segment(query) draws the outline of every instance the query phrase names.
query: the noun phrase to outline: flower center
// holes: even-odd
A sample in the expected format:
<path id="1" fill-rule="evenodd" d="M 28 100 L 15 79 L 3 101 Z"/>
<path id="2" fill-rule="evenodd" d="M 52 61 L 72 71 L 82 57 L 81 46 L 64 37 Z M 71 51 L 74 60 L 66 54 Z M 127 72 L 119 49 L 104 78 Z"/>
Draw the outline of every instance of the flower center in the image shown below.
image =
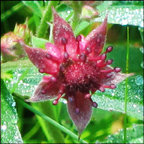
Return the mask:
<path id="1" fill-rule="evenodd" d="M 65 79 L 68 86 L 70 86 L 71 91 L 72 90 L 76 89 L 77 91 L 77 89 L 85 91 L 96 84 L 98 80 L 99 73 L 99 69 L 98 69 L 91 64 L 90 63 L 78 62 L 77 63 L 70 65 L 66 70 L 65 75 Z"/>

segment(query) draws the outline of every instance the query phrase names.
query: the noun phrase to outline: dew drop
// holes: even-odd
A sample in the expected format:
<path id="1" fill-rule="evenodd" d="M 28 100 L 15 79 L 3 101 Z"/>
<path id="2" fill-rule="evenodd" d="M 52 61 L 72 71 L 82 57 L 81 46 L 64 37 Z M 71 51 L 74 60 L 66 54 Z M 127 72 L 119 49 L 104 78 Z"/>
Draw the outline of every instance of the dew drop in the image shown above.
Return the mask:
<path id="1" fill-rule="evenodd" d="M 12 107 L 15 107 L 16 106 L 16 102 L 13 102 L 12 105 Z"/>
<path id="2" fill-rule="evenodd" d="M 138 85 L 143 85 L 143 77 L 139 75 L 135 77 L 135 83 Z"/>
<path id="3" fill-rule="evenodd" d="M 141 47 L 140 50 L 143 54 L 144 52 L 143 47 Z"/>
<path id="4" fill-rule="evenodd" d="M 138 106 L 134 104 L 133 106 L 134 108 Z"/>
<path id="5" fill-rule="evenodd" d="M 2 125 L 1 128 L 2 131 L 4 131 L 8 128 L 7 127 L 6 125 Z"/>
<path id="6" fill-rule="evenodd" d="M 144 63 L 142 61 L 141 64 L 140 64 L 143 69 L 144 67 Z"/>
<path id="7" fill-rule="evenodd" d="M 11 121 L 11 122 L 16 124 L 17 123 L 17 119 L 14 117 Z"/>

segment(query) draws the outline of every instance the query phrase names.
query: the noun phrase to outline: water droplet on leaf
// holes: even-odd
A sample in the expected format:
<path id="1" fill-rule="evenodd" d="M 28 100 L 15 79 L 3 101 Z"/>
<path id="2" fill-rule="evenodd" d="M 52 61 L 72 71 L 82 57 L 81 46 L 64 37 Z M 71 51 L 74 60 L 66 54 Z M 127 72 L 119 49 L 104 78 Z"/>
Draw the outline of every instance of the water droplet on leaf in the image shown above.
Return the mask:
<path id="1" fill-rule="evenodd" d="M 143 77 L 139 75 L 140 76 L 136 76 L 135 79 L 135 81 L 137 85 L 143 85 Z"/>

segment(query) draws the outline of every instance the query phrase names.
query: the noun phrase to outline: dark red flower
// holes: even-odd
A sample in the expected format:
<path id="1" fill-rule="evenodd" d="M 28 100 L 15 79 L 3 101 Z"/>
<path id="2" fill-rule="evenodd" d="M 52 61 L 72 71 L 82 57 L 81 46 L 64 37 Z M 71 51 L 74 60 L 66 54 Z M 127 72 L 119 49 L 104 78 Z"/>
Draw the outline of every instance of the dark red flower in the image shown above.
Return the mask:
<path id="1" fill-rule="evenodd" d="M 53 36 L 54 44 L 50 43 L 46 43 L 46 49 L 34 48 L 28 46 L 24 44 L 21 40 L 20 43 L 24 48 L 29 58 L 32 62 L 39 70 L 39 72 L 44 73 L 51 74 L 47 76 L 44 76 L 41 82 L 40 82 L 33 95 L 28 101 L 31 102 L 35 102 L 47 100 L 51 99 L 56 98 L 53 102 L 54 105 L 56 105 L 61 97 L 65 94 L 64 98 L 67 100 L 67 105 L 70 116 L 73 121 L 77 127 L 80 135 L 88 123 L 91 117 L 92 111 L 92 106 L 96 108 L 98 105 L 97 103 L 92 101 L 90 92 L 90 90 L 92 94 L 98 90 L 104 92 L 106 88 L 114 89 L 116 87 L 115 85 L 123 80 L 127 77 L 133 74 L 124 74 L 120 73 L 121 69 L 117 67 L 113 68 L 109 66 L 113 61 L 112 59 L 106 60 L 107 53 L 111 52 L 113 48 L 112 46 L 109 46 L 104 53 L 101 54 L 105 41 L 106 37 L 107 25 L 107 15 L 104 21 L 100 26 L 95 29 L 85 38 L 81 35 L 79 35 L 75 38 L 73 31 L 70 25 L 58 15 L 53 7 L 54 25 L 53 32 Z"/>

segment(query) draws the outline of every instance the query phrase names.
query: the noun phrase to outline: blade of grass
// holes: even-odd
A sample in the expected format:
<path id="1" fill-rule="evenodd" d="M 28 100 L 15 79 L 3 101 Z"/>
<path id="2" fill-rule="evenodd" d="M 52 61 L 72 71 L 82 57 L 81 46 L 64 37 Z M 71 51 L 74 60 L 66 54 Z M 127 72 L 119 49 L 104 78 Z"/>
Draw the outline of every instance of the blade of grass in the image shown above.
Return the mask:
<path id="1" fill-rule="evenodd" d="M 23 140 L 26 141 L 29 139 L 39 130 L 40 126 L 38 122 L 37 122 L 33 128 L 27 133 L 23 136 Z"/>
<path id="2" fill-rule="evenodd" d="M 50 140 L 54 142 L 55 143 L 63 143 L 65 142 L 62 132 L 58 129 L 56 128 L 58 127 L 55 127 L 50 123 L 41 117 L 40 118 L 37 114 L 37 118 L 41 126 L 43 131 L 44 131 L 44 135 L 45 134 L 48 141 Z M 55 116 L 56 107 L 53 106 L 51 102 L 52 101 L 43 101 L 45 102 L 31 103 L 32 107 L 39 111 L 40 112 L 46 115 L 55 121 L 56 121 L 56 114 Z"/>
<path id="3" fill-rule="evenodd" d="M 58 1 L 49 1 L 48 5 L 47 5 L 43 14 L 43 16 L 41 20 L 40 26 L 38 28 L 36 36 L 40 38 L 45 38 L 45 36 L 47 32 L 47 30 L 49 26 L 47 23 L 48 21 L 49 23 L 52 17 L 52 11 L 51 7 L 54 6 L 56 6 L 58 3 Z"/>
<path id="4" fill-rule="evenodd" d="M 127 120 L 127 105 L 128 91 L 128 78 L 126 78 L 126 82 L 125 95 L 125 104 L 124 108 L 125 112 L 124 117 L 124 143 L 126 143 L 126 134 Z M 126 73 L 128 73 L 129 63 L 129 26 L 127 26 L 127 48 L 126 61 Z"/>
<path id="5" fill-rule="evenodd" d="M 22 8 L 24 5 L 21 1 L 20 3 L 19 3 L 15 5 L 9 10 L 8 10 L 5 12 L 1 14 L 1 21 L 3 21 L 9 17 L 13 14 L 15 13 L 13 12 L 15 12 Z"/>
<path id="6" fill-rule="evenodd" d="M 16 98 L 18 102 L 22 104 L 24 107 L 28 109 L 34 113 L 38 115 L 42 118 L 49 122 L 61 130 L 75 139 L 78 140 L 78 136 L 73 133 L 69 130 L 67 129 L 63 126 L 58 123 L 50 118 L 44 114 L 38 111 L 26 103 L 17 98 Z M 78 141 L 82 143 L 87 143 L 87 142 L 81 139 Z"/>

